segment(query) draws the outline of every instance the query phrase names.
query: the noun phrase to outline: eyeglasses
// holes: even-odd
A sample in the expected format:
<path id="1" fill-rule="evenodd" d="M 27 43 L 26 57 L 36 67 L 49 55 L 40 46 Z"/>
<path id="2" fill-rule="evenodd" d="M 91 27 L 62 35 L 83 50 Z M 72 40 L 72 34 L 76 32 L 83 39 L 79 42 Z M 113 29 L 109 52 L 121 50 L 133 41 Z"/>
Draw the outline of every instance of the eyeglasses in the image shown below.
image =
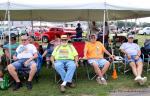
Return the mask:
<path id="1" fill-rule="evenodd" d="M 67 39 L 60 39 L 63 41 L 67 41 Z"/>
<path id="2" fill-rule="evenodd" d="M 27 41 L 27 39 L 23 39 L 20 41 Z"/>
<path id="3" fill-rule="evenodd" d="M 93 39 L 97 38 L 94 36 L 89 37 L 92 39 Z"/>

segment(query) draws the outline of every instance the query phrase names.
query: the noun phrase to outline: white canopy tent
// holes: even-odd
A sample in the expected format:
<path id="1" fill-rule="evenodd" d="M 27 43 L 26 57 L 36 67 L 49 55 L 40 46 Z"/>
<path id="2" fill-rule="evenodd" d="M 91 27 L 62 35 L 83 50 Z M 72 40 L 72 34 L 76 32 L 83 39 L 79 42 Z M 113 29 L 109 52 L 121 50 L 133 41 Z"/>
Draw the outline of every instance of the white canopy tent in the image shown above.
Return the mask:
<path id="1" fill-rule="evenodd" d="M 140 7 L 135 3 L 140 1 L 142 0 L 139 0 L 135 2 L 129 1 L 132 3 L 130 4 L 126 4 L 124 5 L 120 3 L 112 2 L 112 0 L 107 0 L 107 2 L 104 2 L 104 0 L 90 0 L 92 1 L 86 0 L 37 0 L 30 0 L 26 1 L 18 0 L 9 0 L 9 4 L 7 1 L 8 0 L 1 0 L 0 3 L 0 20 L 4 20 L 6 10 L 8 9 L 8 4 L 9 6 L 10 13 L 11 17 L 11 20 L 19 21 L 22 20 L 26 21 L 27 20 L 33 20 L 53 21 L 74 21 L 78 20 L 93 21 L 103 21 L 104 11 L 106 8 L 108 11 L 110 20 L 125 19 L 137 18 L 150 16 L 150 8 L 146 7 L 137 8 Z M 119 2 L 126 1 L 124 0 L 116 0 Z M 132 5 L 134 6 L 129 6 Z M 136 0 L 132 0 L 134 1 Z"/>
<path id="2" fill-rule="evenodd" d="M 93 21 L 106 21 L 106 9 L 108 14 L 109 12 L 109 20 L 126 19 L 128 19 L 137 18 L 150 16 L 150 8 L 146 6 L 146 8 L 136 8 L 140 6 L 136 4 L 143 4 L 143 2 L 142 0 L 138 0 L 138 1 L 133 0 L 129 2 L 125 2 L 125 0 L 113 0 L 118 2 L 114 3 L 112 3 L 112 0 L 108 0 L 107 2 L 102 0 L 90 0 L 92 1 L 86 0 L 30 0 L 26 1 L 18 0 L 9 0 L 1 0 L 0 3 L 0 20 L 4 20 L 6 17 L 6 11 L 8 14 L 8 18 L 7 16 L 8 21 L 12 20 L 19 21 L 24 21 L 28 20 L 35 21 L 33 20 L 39 21 L 43 20 L 44 21 L 74 21 L 78 20 Z M 118 4 L 120 5 L 115 5 L 119 2 L 121 2 L 123 2 Z M 10 23 L 9 25 L 9 33 L 10 31 Z M 105 31 L 105 27 L 103 31 L 103 35 Z M 125 6 L 121 4 L 124 2 Z M 103 42 L 104 40 L 104 34 L 103 36 Z M 142 2 L 140 3 L 135 3 L 137 2 Z"/>

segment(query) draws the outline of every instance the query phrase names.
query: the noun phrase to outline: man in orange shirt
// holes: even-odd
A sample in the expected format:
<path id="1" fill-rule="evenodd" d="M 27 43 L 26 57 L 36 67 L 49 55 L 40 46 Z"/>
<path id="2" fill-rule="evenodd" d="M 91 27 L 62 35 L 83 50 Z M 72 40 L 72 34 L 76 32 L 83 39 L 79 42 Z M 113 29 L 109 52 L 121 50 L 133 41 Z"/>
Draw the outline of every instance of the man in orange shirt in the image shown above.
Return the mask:
<path id="1" fill-rule="evenodd" d="M 104 59 L 103 55 L 105 52 L 108 56 L 109 54 L 109 57 L 113 59 L 115 57 L 112 55 L 107 51 L 102 43 L 98 41 L 96 41 L 97 37 L 95 34 L 91 34 L 93 35 L 90 35 L 90 42 L 87 42 L 84 49 L 84 58 L 86 58 L 88 60 L 89 64 L 93 66 L 95 72 L 98 76 L 96 79 L 99 84 L 102 84 L 107 85 L 107 83 L 104 77 L 103 76 L 108 69 L 110 64 L 110 62 L 105 59 Z M 99 68 L 102 67 L 102 69 Z"/>

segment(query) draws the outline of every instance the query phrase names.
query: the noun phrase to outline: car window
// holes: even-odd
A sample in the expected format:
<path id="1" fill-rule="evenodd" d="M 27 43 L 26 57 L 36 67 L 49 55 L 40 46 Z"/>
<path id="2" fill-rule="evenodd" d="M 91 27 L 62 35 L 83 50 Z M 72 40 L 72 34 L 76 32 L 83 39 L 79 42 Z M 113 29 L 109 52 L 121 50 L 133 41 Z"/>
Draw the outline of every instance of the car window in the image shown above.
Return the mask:
<path id="1" fill-rule="evenodd" d="M 147 30 L 150 30 L 150 28 L 147 28 Z"/>
<path id="2" fill-rule="evenodd" d="M 57 31 L 62 31 L 62 29 L 61 28 L 57 28 Z"/>
<path id="3" fill-rule="evenodd" d="M 51 28 L 50 31 L 55 31 L 55 28 Z"/>

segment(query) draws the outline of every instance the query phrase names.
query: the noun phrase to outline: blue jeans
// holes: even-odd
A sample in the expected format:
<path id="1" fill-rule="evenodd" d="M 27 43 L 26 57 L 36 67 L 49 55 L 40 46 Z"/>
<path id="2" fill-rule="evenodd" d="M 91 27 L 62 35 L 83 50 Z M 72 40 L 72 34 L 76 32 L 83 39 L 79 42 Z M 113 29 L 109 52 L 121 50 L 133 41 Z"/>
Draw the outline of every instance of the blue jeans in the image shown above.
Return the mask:
<path id="1" fill-rule="evenodd" d="M 55 70 L 56 70 L 61 77 L 62 81 L 71 82 L 72 82 L 72 80 L 74 73 L 76 69 L 76 66 L 74 61 L 72 60 L 56 60 L 54 63 Z M 65 69 L 66 67 L 66 71 Z"/>

